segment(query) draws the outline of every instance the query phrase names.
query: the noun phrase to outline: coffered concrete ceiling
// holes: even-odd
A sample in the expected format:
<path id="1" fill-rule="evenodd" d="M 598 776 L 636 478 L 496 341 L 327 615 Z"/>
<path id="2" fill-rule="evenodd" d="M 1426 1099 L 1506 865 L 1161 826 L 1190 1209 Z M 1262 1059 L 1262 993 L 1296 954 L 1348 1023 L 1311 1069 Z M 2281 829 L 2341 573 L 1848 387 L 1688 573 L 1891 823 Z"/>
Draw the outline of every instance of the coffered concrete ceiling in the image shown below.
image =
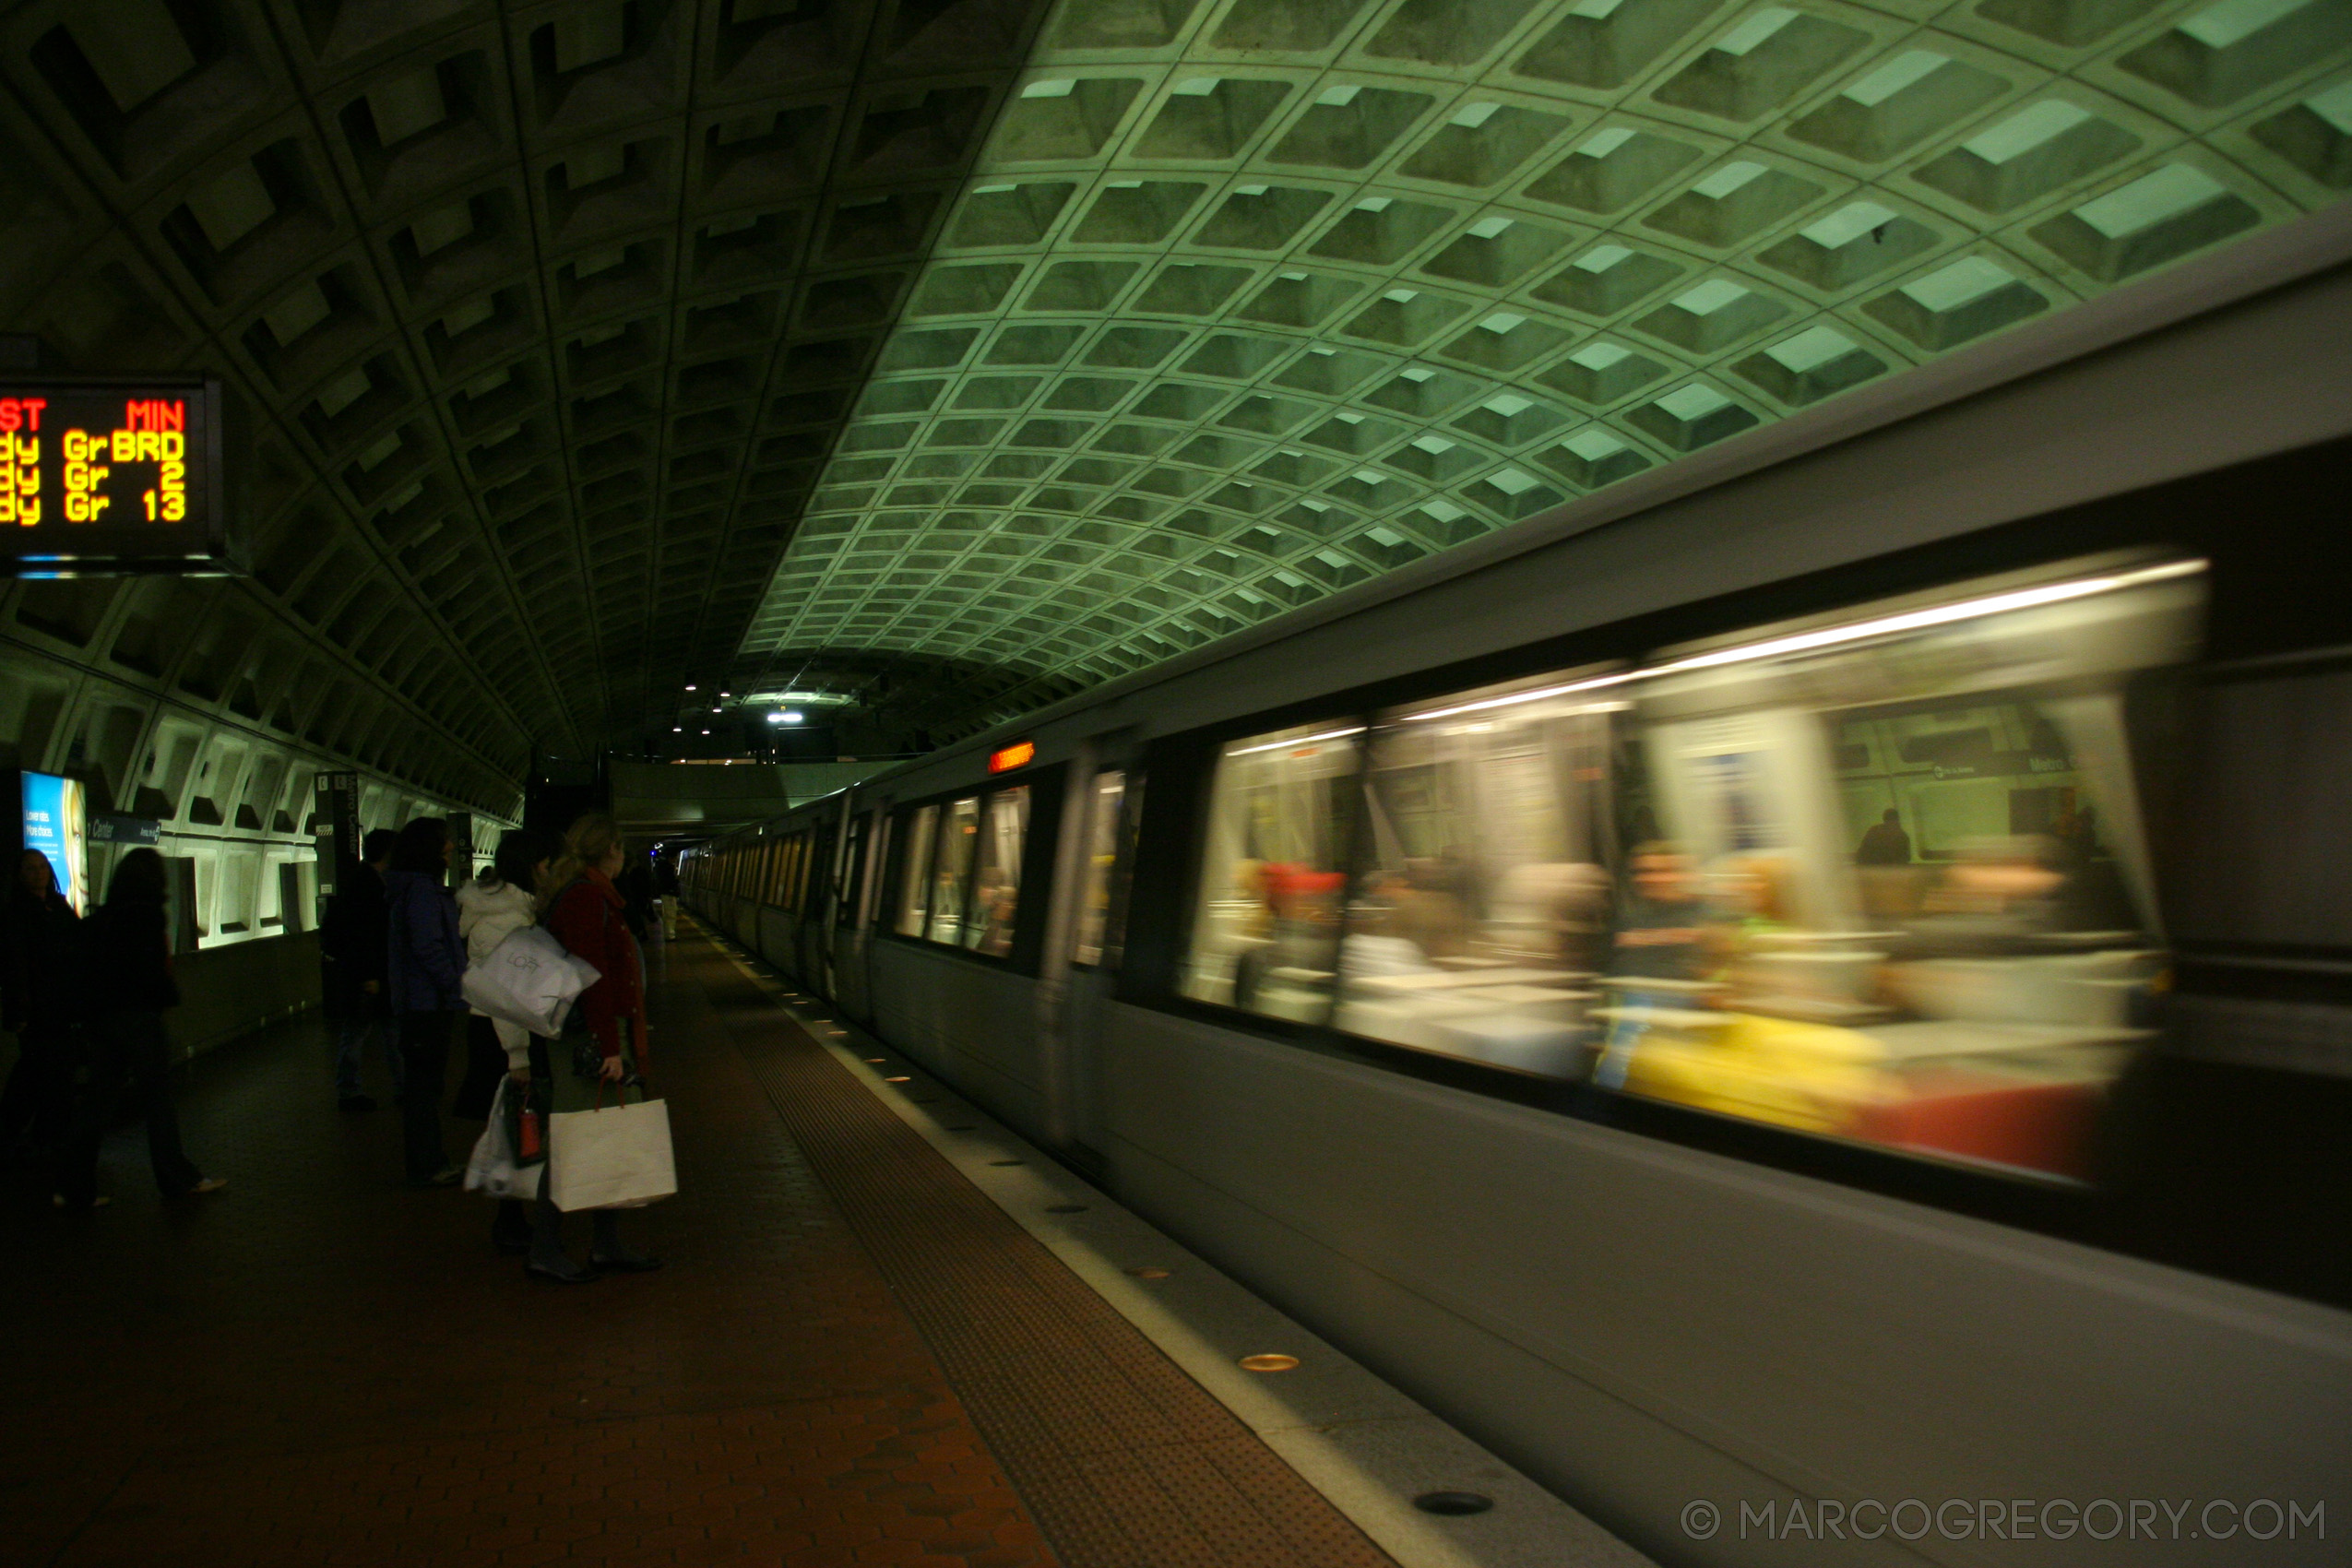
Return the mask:
<path id="1" fill-rule="evenodd" d="M 667 745 L 709 701 L 849 701 L 955 734 L 1203 642 L 2340 198 L 2352 182 L 2352 7 L 2338 0 L 589 0 L 534 6 L 391 0 L 36 0 L 0 11 L 0 313 L 76 370 L 208 368 L 231 382 L 244 421 L 233 451 L 256 541 L 244 675 L 292 683 L 305 667 L 400 716 L 380 742 L 413 770 L 447 754 L 518 776 L 531 751 Z"/>
<path id="2" fill-rule="evenodd" d="M 1057 8 L 885 349 L 750 635 L 782 663 L 841 645 L 922 652 L 980 672 L 933 701 L 942 722 L 968 727 L 1140 666 L 1883 377 L 2342 196 L 2352 177 L 2352 5 L 2315 0 L 1067 0 Z"/>

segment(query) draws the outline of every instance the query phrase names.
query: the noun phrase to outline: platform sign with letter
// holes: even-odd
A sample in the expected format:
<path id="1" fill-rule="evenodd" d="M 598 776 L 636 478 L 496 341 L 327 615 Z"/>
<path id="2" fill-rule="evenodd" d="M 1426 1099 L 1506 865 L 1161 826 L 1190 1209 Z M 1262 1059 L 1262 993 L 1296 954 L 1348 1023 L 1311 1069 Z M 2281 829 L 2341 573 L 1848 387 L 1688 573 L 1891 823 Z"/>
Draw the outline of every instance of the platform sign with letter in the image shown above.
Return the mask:
<path id="1" fill-rule="evenodd" d="M 0 373 L 0 570 L 25 577 L 146 573 L 219 575 L 234 571 L 223 488 L 220 385 L 197 378 L 59 378 Z"/>
<path id="2" fill-rule="evenodd" d="M 77 915 L 89 911 L 87 828 L 84 787 L 80 780 L 29 771 L 23 773 L 21 786 L 23 842 L 25 849 L 41 853 L 51 864 L 60 888 Z"/>

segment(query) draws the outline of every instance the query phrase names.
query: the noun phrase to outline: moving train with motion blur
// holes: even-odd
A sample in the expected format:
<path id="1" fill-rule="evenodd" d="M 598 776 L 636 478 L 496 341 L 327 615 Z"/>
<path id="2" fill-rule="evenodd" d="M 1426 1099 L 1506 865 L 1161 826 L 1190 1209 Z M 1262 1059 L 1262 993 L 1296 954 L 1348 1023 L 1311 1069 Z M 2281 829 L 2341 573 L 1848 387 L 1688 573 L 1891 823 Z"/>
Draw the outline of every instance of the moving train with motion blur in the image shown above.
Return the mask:
<path id="1" fill-rule="evenodd" d="M 690 850 L 683 896 L 700 916 L 1664 1563 L 2341 1563 L 2352 1515 L 2352 225 L 2318 220 L 1856 394 Z M 1964 1502 L 1969 1529 L 1735 1529 L 1741 1508 Z M 2227 1503 L 2228 1536 L 2165 1509 Z"/>

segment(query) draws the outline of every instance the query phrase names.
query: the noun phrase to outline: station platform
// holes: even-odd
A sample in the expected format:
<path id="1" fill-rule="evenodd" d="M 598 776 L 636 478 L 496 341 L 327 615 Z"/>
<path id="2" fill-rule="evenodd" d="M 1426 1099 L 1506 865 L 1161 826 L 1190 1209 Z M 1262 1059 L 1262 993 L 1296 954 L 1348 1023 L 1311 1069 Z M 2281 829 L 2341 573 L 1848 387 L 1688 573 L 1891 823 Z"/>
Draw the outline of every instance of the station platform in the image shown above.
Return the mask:
<path id="1" fill-rule="evenodd" d="M 681 1195 L 625 1222 L 630 1241 L 665 1258 L 664 1270 L 573 1289 L 530 1279 L 490 1244 L 491 1205 L 464 1192 L 400 1186 L 398 1116 L 371 1062 L 377 1112 L 343 1116 L 330 1097 L 323 1023 L 298 1018 L 197 1060 L 180 1100 L 188 1147 L 226 1193 L 167 1205 L 156 1197 L 136 1130 L 110 1140 L 101 1176 L 111 1207 L 65 1216 L 21 1179 L 6 1196 L 9 1284 L 0 1294 L 10 1457 L 0 1475 L 10 1560 L 65 1568 L 291 1564 L 747 1563 L 957 1568 L 1355 1568 L 1381 1564 L 1637 1564 L 1645 1561 L 985 1118 L 685 923 L 653 975 L 653 1084 L 671 1104 Z M 1461 1516 L 1428 1512 L 1431 1492 L 1467 1492 L 1496 1506 Z M 1241 1369 L 1236 1348 L 1297 1358 L 1278 1375 Z M 451 1121 L 448 1146 L 460 1159 L 476 1126 Z"/>

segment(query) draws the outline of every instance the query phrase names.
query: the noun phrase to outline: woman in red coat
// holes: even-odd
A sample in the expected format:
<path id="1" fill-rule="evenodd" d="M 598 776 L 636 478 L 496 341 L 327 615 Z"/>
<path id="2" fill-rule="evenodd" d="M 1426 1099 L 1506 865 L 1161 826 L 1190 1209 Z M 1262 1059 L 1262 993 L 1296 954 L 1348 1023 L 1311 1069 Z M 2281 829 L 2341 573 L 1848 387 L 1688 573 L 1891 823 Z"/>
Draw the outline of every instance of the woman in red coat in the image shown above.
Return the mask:
<path id="1" fill-rule="evenodd" d="M 625 862 L 621 835 L 611 816 L 591 813 L 577 819 L 565 835 L 564 850 L 539 882 L 542 924 L 570 953 L 594 966 L 600 977 L 575 1004 L 576 1016 L 584 1025 L 597 1071 L 583 1076 L 572 1047 L 580 1040 L 571 1026 L 557 1042 L 534 1042 L 529 1078 L 536 1100 L 560 1111 L 589 1109 L 601 1090 L 624 1102 L 632 1090 L 644 1098 L 636 1072 L 645 1046 L 644 970 L 637 945 L 624 918 L 624 900 L 612 881 Z M 544 1181 L 535 1212 L 528 1273 L 565 1283 L 588 1283 L 609 1272 L 645 1272 L 659 1268 L 660 1260 L 629 1250 L 618 1241 L 616 1210 L 596 1209 L 589 1266 L 574 1265 L 562 1244 L 561 1218 Z"/>

